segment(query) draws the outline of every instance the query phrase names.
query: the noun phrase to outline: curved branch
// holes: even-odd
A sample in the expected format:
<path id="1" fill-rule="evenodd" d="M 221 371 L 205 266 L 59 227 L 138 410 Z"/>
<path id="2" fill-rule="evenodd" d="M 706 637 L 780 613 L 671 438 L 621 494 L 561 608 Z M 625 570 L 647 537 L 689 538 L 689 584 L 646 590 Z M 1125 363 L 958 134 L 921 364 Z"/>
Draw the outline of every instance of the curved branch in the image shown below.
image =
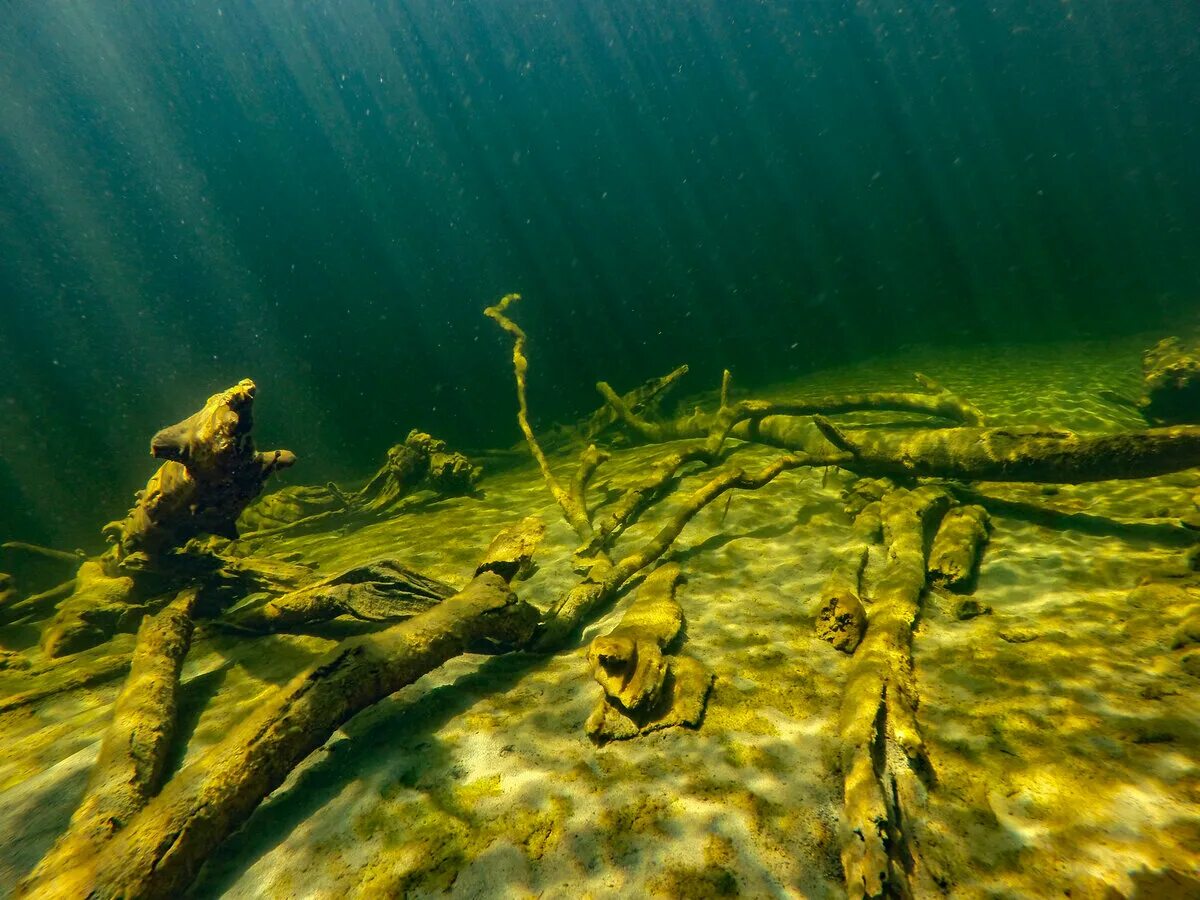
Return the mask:
<path id="1" fill-rule="evenodd" d="M 496 305 L 484 309 L 484 314 L 495 322 L 513 338 L 513 360 L 519 406 L 517 416 L 519 425 L 531 452 L 552 495 L 562 509 L 567 520 L 583 542 L 589 542 L 592 536 L 592 528 L 585 511 L 570 491 L 564 489 L 552 473 L 546 457 L 529 423 L 526 389 L 526 377 L 529 363 L 525 351 L 527 338 L 523 330 L 505 314 L 509 306 L 522 298 L 519 293 L 506 294 Z"/>

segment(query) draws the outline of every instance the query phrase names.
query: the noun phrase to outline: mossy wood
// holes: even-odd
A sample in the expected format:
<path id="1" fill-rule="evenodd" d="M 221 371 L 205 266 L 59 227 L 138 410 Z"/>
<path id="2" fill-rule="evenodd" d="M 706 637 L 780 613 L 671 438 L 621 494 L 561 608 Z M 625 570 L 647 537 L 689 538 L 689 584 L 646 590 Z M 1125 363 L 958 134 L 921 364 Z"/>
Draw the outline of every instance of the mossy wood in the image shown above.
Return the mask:
<path id="1" fill-rule="evenodd" d="M 851 661 L 844 688 L 839 727 L 844 794 L 844 819 L 841 858 L 850 897 L 912 896 L 922 877 L 915 828 L 920 816 L 915 808 L 924 789 L 921 780 L 929 765 L 916 716 L 918 695 L 911 653 L 912 633 L 926 579 L 926 540 L 949 505 L 949 497 L 938 488 L 927 486 L 910 491 L 897 490 L 883 498 L 881 511 L 887 558 L 880 576 L 870 590 L 867 630 Z"/>
<path id="2" fill-rule="evenodd" d="M 122 820 L 109 820 L 114 836 L 93 828 L 88 830 L 91 852 L 57 853 L 37 868 L 22 890 L 29 897 L 175 897 L 185 890 L 208 856 L 300 762 L 349 718 L 462 652 L 513 649 L 527 642 L 536 623 L 536 611 L 510 592 L 508 581 L 494 570 L 484 570 L 462 590 L 426 612 L 377 633 L 344 641 L 261 705 L 226 738 L 180 772 L 148 803 L 144 791 L 122 801 Z M 170 640 L 147 641 L 138 642 L 157 673 L 175 658 Z M 169 731 L 173 710 L 159 701 L 158 727 Z M 498 542 L 528 554 L 529 538 L 514 537 Z M 118 718 L 110 732 L 120 735 L 125 727 Z M 138 688 L 131 680 L 122 696 L 131 695 Z M 528 521 L 518 526 L 526 536 L 531 530 Z M 142 671 L 135 662 L 134 679 Z"/>
<path id="3" fill-rule="evenodd" d="M 971 481 L 1010 481 L 1071 484 L 1116 479 L 1138 479 L 1167 474 L 1200 465 L 1200 426 L 1180 426 L 1110 434 L 1084 434 L 1038 427 L 974 428 L 970 427 L 893 432 L 878 429 L 846 430 L 819 416 L 813 421 L 833 446 L 851 456 L 841 466 L 863 474 L 961 479 Z"/>

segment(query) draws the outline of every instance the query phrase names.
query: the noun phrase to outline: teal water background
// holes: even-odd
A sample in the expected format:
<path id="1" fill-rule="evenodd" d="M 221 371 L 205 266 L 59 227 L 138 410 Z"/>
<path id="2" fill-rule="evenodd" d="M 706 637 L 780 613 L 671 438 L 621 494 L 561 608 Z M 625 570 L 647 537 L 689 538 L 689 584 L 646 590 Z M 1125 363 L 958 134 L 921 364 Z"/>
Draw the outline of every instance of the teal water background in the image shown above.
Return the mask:
<path id="1" fill-rule="evenodd" d="M 540 422 L 576 417 L 598 404 L 591 385 L 602 377 L 622 388 L 688 361 L 704 388 L 728 365 L 747 386 L 921 342 L 961 344 L 1115 334 L 1194 323 L 1200 277 L 1200 6 L 1192 2 L 727 2 L 356 0 L 197 2 L 8 0 L 0 30 L 0 536 L 97 548 L 99 525 L 121 514 L 154 466 L 146 451 L 152 431 L 195 410 L 208 394 L 248 375 L 258 381 L 260 445 L 290 447 L 302 457 L 292 483 L 365 475 L 415 425 L 469 447 L 516 441 L 508 345 L 479 311 L 507 290 L 527 296 L 516 315 L 532 336 L 531 400 Z"/>

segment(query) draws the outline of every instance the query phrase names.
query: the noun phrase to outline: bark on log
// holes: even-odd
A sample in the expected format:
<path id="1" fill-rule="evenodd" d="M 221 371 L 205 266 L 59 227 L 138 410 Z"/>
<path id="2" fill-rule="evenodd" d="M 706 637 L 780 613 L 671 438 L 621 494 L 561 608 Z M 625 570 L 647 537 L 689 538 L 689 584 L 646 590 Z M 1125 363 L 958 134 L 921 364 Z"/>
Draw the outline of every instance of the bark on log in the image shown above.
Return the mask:
<path id="1" fill-rule="evenodd" d="M 763 487 L 784 471 L 814 464 L 809 457 L 797 454 L 781 457 L 757 472 L 749 474 L 737 467 L 720 472 L 690 495 L 679 510 L 663 524 L 657 533 L 636 550 L 613 562 L 605 556 L 596 557 L 584 578 L 553 607 L 543 623 L 534 645 L 535 649 L 545 652 L 557 650 L 576 634 L 586 618 L 596 609 L 611 600 L 632 577 L 655 561 L 667 550 L 690 520 L 703 508 L 731 489 L 755 490 Z"/>
<path id="2" fill-rule="evenodd" d="M 161 783 L 175 725 L 180 671 L 191 642 L 197 589 L 189 588 L 157 615 L 144 619 L 138 635 L 129 676 L 115 704 L 113 719 L 106 732 L 80 806 L 73 815 L 67 832 L 60 838 L 23 883 L 18 896 L 74 898 L 83 895 L 75 873 L 85 870 L 94 853 L 144 807 Z"/>
<path id="3" fill-rule="evenodd" d="M 950 502 L 944 492 L 931 486 L 909 491 L 897 490 L 882 500 L 882 512 L 888 557 L 883 573 L 872 590 L 867 631 L 850 664 L 840 718 L 841 757 L 844 782 L 844 829 L 841 856 L 850 897 L 910 896 L 910 879 L 919 863 L 912 837 L 913 808 L 920 795 L 919 774 L 929 766 L 916 718 L 918 695 L 911 654 L 911 639 L 926 575 L 925 537 Z"/>
<path id="4" fill-rule="evenodd" d="M 844 430 L 818 415 L 813 421 L 832 444 L 852 457 L 841 466 L 863 474 L 950 478 L 981 481 L 1010 481 L 1072 484 L 1096 481 L 1153 477 L 1200 465 L 1200 426 L 1181 426 L 1112 434 L 1082 434 L 1039 427 L 979 428 L 954 428 L 891 433 L 880 430 Z"/>
<path id="5" fill-rule="evenodd" d="M 537 613 L 510 593 L 504 578 L 487 571 L 454 596 L 425 613 L 378 633 L 348 640 L 286 686 L 218 744 L 178 774 L 126 827 L 107 843 L 97 858 L 60 875 L 72 885 L 73 895 L 97 898 L 179 896 L 209 855 L 299 763 L 349 718 L 452 658 L 488 640 L 516 646 L 524 642 L 533 626 Z"/>
<path id="6" fill-rule="evenodd" d="M 867 624 L 866 613 L 860 597 L 860 586 L 861 576 L 868 554 L 868 546 L 863 542 L 850 548 L 838 561 L 824 583 L 818 596 L 818 610 L 816 628 L 818 637 L 842 652 L 853 654 L 862 639 Z"/>

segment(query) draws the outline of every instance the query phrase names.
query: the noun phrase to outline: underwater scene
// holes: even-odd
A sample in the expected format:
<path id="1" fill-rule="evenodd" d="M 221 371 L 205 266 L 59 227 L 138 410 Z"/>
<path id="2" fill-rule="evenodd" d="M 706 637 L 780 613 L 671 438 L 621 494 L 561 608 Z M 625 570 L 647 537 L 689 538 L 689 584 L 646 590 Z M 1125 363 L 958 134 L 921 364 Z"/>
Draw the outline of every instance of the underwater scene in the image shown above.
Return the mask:
<path id="1" fill-rule="evenodd" d="M 903 3 L 878 0 L 177 0 L 6 0 L 0 33 L 0 898 L 1038 898 L 1175 900 L 1200 894 L 1200 4 L 1085 0 Z"/>

